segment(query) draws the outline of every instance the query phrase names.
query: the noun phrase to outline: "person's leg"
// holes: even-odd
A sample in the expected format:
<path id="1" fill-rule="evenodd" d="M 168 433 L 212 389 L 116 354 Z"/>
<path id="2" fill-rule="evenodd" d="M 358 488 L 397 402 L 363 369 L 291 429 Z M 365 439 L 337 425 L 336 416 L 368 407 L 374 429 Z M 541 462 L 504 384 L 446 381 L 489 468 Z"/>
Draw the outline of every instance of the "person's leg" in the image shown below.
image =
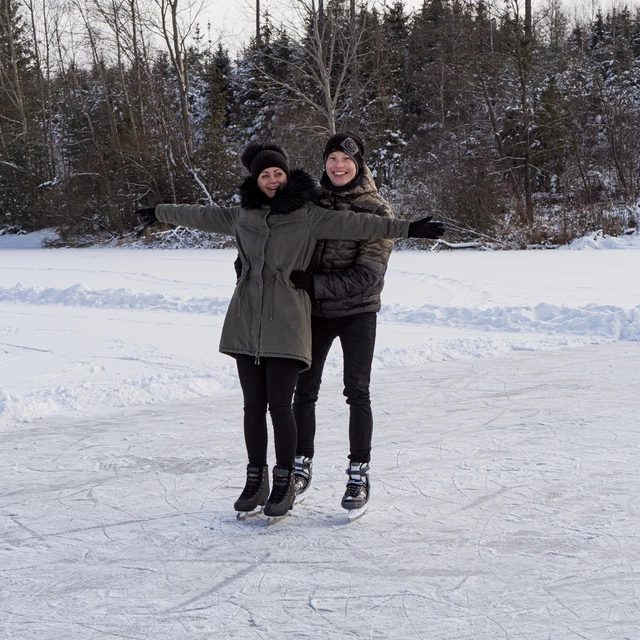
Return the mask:
<path id="1" fill-rule="evenodd" d="M 302 362 L 297 360 L 282 358 L 265 358 L 267 399 L 273 425 L 276 456 L 276 465 L 292 468 L 294 463 L 297 439 L 297 431 L 292 409 L 292 397 Z"/>
<path id="2" fill-rule="evenodd" d="M 294 396 L 293 412 L 297 428 L 298 441 L 296 455 L 313 459 L 316 427 L 315 409 L 321 383 L 323 370 L 327 356 L 336 335 L 331 320 L 318 317 L 312 317 L 312 362 L 309 369 L 299 374 Z"/>
<path id="3" fill-rule="evenodd" d="M 270 489 L 267 462 L 267 443 L 268 439 L 266 421 L 267 397 L 266 390 L 265 367 L 256 364 L 253 357 L 239 354 L 236 358 L 239 377 L 244 397 L 244 433 L 249 462 L 246 471 L 246 481 L 244 489 L 233 506 L 238 513 L 238 519 L 242 520 L 249 516 L 255 515 L 261 511 L 268 498 Z"/>
<path id="4" fill-rule="evenodd" d="M 370 398 L 370 383 L 372 362 L 375 345 L 377 314 L 373 312 L 367 312 L 342 319 L 339 335 L 343 351 L 344 369 L 344 394 L 350 407 L 349 433 L 350 447 L 350 457 L 351 462 L 366 463 L 370 461 L 373 426 L 373 421 Z"/>
<path id="5" fill-rule="evenodd" d="M 262 467 L 267 465 L 267 454 L 268 436 L 266 419 L 267 401 L 266 367 L 263 362 L 257 365 L 253 356 L 238 354 L 236 358 L 238 374 L 244 397 L 244 436 L 250 465 Z"/>
<path id="6" fill-rule="evenodd" d="M 264 514 L 269 517 L 281 517 L 287 514 L 293 505 L 295 494 L 294 464 L 297 438 L 297 432 L 292 410 L 292 396 L 302 362 L 297 360 L 278 358 L 265 358 L 268 403 L 274 430 L 274 439 L 276 454 L 276 464 L 273 468 L 273 478 L 272 489 L 264 508 Z"/>

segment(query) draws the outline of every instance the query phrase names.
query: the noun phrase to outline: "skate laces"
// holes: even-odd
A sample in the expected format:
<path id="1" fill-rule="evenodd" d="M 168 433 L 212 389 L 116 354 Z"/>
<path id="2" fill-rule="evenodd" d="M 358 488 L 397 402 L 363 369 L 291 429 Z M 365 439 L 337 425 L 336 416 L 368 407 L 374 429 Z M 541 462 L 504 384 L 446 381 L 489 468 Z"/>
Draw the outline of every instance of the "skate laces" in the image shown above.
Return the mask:
<path id="1" fill-rule="evenodd" d="M 240 497 L 242 499 L 253 495 L 260 487 L 262 483 L 262 474 L 263 476 L 262 468 L 249 466 L 247 469 L 247 477 L 245 486 Z"/>
<path id="2" fill-rule="evenodd" d="M 272 490 L 270 498 L 270 502 L 281 502 L 286 496 L 291 480 L 291 472 L 287 469 L 274 469 L 273 477 Z"/>
<path id="3" fill-rule="evenodd" d="M 348 481 L 346 489 L 346 494 L 348 498 L 357 498 L 363 491 L 365 486 L 365 482 L 358 482 Z"/>
<path id="4" fill-rule="evenodd" d="M 347 482 L 346 493 L 348 497 L 358 497 L 368 483 L 368 473 L 370 466 L 366 463 L 351 463 L 345 472 L 350 476 Z"/>

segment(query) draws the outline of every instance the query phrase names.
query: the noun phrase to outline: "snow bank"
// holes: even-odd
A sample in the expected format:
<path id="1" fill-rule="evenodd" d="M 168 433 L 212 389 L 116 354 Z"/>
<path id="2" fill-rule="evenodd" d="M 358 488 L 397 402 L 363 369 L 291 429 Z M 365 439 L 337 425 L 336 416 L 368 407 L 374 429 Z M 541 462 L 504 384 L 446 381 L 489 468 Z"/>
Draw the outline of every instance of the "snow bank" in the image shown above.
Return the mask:
<path id="1" fill-rule="evenodd" d="M 494 307 L 487 309 L 480 309 L 469 307 L 443 307 L 428 305 L 418 308 L 404 308 L 398 305 L 383 308 L 380 315 L 382 322 L 396 322 L 488 331 L 517 332 L 531 332 L 562 335 L 578 335 L 595 339 L 640 341 L 640 306 L 629 310 L 613 306 L 603 306 L 592 304 L 582 307 L 559 306 L 545 303 L 541 303 L 533 307 L 525 306 Z"/>
<path id="2" fill-rule="evenodd" d="M 45 242 L 54 240 L 58 237 L 57 233 L 52 229 L 25 234 L 0 234 L 0 249 L 38 249 L 42 247 Z"/>
<path id="3" fill-rule="evenodd" d="M 182 373 L 151 375 L 138 379 L 134 378 L 125 378 L 118 383 L 107 386 L 97 385 L 87 381 L 77 385 L 62 385 L 25 394 L 7 394 L 0 390 L 0 423 L 10 424 L 30 422 L 50 415 L 76 413 L 106 409 L 170 402 L 180 402 L 199 398 L 210 397 L 222 390 L 238 387 L 237 379 L 231 367 L 208 375 L 202 373 L 194 374 Z"/>
<path id="4" fill-rule="evenodd" d="M 562 250 L 591 250 L 614 249 L 640 249 L 640 235 L 636 229 L 631 229 L 619 237 L 606 235 L 603 230 L 599 230 L 577 239 L 566 245 L 558 248 Z"/>
<path id="5" fill-rule="evenodd" d="M 471 306 L 460 307 L 433 305 L 414 307 L 396 304 L 382 306 L 379 318 L 382 323 L 399 323 L 431 327 L 435 326 L 516 333 L 533 332 L 562 335 L 579 335 L 596 339 L 619 340 L 640 340 L 640 306 L 630 309 L 607 305 L 590 304 L 582 307 L 561 306 L 545 303 L 532 306 L 498 306 L 482 309 Z M 229 298 L 195 297 L 182 298 L 177 295 L 142 292 L 124 288 L 100 290 L 90 289 L 81 284 L 65 288 L 28 286 L 18 283 L 13 287 L 0 287 L 0 302 L 31 305 L 60 305 L 70 307 L 151 311 L 174 313 L 205 314 L 219 316 L 225 313 L 229 303 Z"/>
<path id="6" fill-rule="evenodd" d="M 220 315 L 225 313 L 229 303 L 229 299 L 211 298 L 191 298 L 183 299 L 178 296 L 171 296 L 161 293 L 150 293 L 135 291 L 130 289 L 94 290 L 80 284 L 65 288 L 26 286 L 19 282 L 13 287 L 6 288 L 0 287 L 0 301 L 18 304 L 41 305 L 62 305 L 72 307 L 86 307 L 108 309 L 130 309 Z"/>

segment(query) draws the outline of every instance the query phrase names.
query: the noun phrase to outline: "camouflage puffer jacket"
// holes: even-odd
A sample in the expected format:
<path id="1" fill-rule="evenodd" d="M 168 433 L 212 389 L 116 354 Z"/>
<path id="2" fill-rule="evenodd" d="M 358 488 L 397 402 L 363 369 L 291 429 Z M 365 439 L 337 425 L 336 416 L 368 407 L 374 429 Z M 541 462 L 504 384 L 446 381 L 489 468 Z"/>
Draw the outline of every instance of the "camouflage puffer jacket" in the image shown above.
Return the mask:
<path id="1" fill-rule="evenodd" d="M 378 312 L 381 306 L 381 294 L 384 284 L 384 277 L 394 241 L 386 239 L 356 241 L 344 240 L 320 240 L 317 244 L 308 270 L 314 275 L 314 295 L 312 299 L 312 315 L 330 318 L 349 316 L 365 312 Z M 338 193 L 326 190 L 317 204 L 325 208 L 336 210 L 350 210 L 359 213 L 368 213 L 390 218 L 394 217 L 390 207 L 383 197 L 379 195 L 370 169 L 365 166 L 360 180 L 349 191 Z"/>

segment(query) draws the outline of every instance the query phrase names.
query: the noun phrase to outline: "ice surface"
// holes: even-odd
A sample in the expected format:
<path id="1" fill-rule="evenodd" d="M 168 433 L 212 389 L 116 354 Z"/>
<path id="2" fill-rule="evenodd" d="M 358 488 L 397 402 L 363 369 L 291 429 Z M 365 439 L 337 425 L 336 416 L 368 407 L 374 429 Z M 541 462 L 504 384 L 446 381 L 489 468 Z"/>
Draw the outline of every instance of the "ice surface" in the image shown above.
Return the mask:
<path id="1" fill-rule="evenodd" d="M 639 343 L 619 343 L 564 350 L 512 354 L 508 357 L 436 363 L 421 367 L 378 371 L 374 378 L 375 431 L 371 506 L 364 518 L 350 525 L 339 503 L 346 481 L 347 427 L 339 380 L 331 377 L 325 384 L 320 410 L 313 484 L 308 498 L 284 521 L 269 528 L 261 521 L 237 522 L 231 507 L 243 484 L 244 451 L 240 434 L 241 398 L 238 390 L 188 402 L 96 412 L 85 420 L 53 417 L 3 430 L 0 460 L 2 506 L 0 512 L 0 630 L 4 639 L 80 640 L 106 637 L 195 639 L 234 638 L 544 639 L 634 639 L 639 637 L 640 492 L 638 431 Z"/>

